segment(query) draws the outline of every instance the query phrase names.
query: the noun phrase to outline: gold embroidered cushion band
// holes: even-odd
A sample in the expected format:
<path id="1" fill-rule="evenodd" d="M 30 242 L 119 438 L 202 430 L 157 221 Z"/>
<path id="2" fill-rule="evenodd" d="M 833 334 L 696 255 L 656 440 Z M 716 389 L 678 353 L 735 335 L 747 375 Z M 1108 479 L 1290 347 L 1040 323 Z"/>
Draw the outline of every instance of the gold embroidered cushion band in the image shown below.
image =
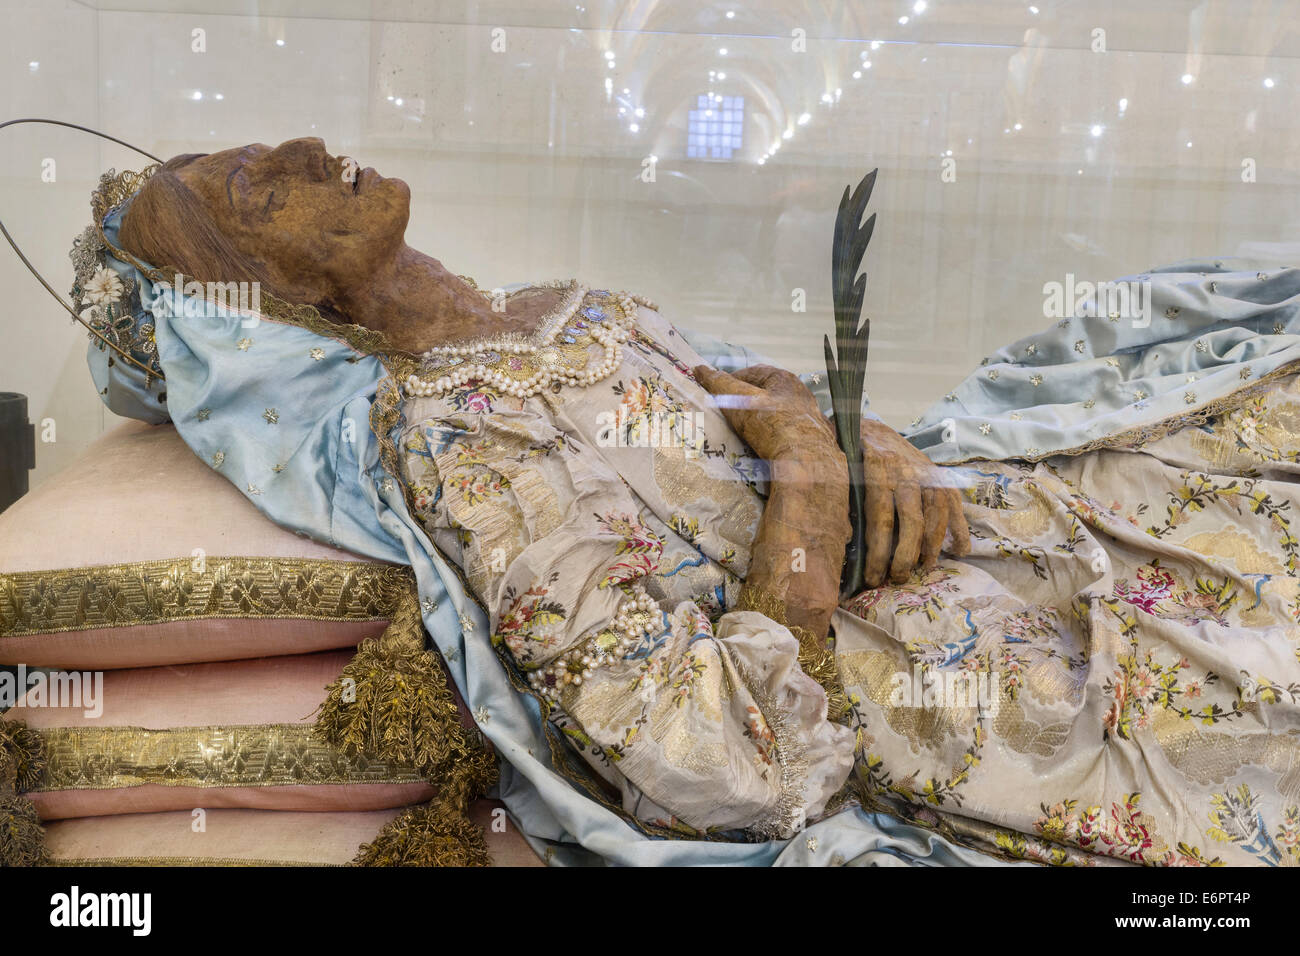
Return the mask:
<path id="1" fill-rule="evenodd" d="M 73 465 L 37 488 L 0 515 L 0 664 L 86 669 L 136 667 L 302 653 L 353 646 L 384 631 L 408 574 L 404 569 L 369 561 L 289 532 L 266 520 L 233 486 L 196 457 L 171 426 L 150 426 L 132 421 L 103 436 Z"/>

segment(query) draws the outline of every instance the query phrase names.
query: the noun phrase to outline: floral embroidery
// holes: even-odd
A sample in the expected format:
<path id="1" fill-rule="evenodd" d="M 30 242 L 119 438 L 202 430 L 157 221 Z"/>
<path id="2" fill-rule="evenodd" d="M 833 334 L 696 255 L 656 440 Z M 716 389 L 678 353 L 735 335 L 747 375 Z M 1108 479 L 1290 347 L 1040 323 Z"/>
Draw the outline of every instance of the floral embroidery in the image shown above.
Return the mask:
<path id="1" fill-rule="evenodd" d="M 647 576 L 656 570 L 663 547 L 662 541 L 636 517 L 623 513 L 610 511 L 596 517 L 602 530 L 619 538 L 615 554 L 621 559 L 608 567 L 598 587 L 605 588 Z"/>
<path id="2" fill-rule="evenodd" d="M 501 399 L 502 394 L 499 390 L 480 379 L 471 379 L 462 386 L 449 394 L 448 400 L 452 407 L 458 411 L 476 413 L 491 413 L 494 409 L 494 403 Z"/>
<path id="3" fill-rule="evenodd" d="M 637 377 L 630 379 L 626 385 L 620 379 L 612 388 L 613 393 L 622 399 L 616 415 L 616 421 L 623 431 L 621 442 L 629 447 L 681 440 L 685 413 L 682 401 L 673 395 L 666 381 L 656 374 L 649 377 Z"/>
<path id="4" fill-rule="evenodd" d="M 1141 793 L 1126 794 L 1122 803 L 1113 803 L 1107 816 L 1098 805 L 1079 810 L 1078 800 L 1068 799 L 1051 806 L 1041 805 L 1042 814 L 1034 823 L 1035 830 L 1047 840 L 1136 863 L 1170 866 L 1222 866 L 1222 861 L 1217 857 L 1208 860 L 1199 849 L 1180 842 L 1175 850 L 1168 849 L 1155 832 L 1153 823 L 1139 808 Z"/>
<path id="5" fill-rule="evenodd" d="M 1113 594 L 1117 598 L 1159 618 L 1179 621 L 1191 625 L 1204 621 L 1213 621 L 1221 626 L 1229 626 L 1225 614 L 1237 601 L 1238 593 L 1230 577 L 1218 582 L 1208 578 L 1196 578 L 1195 587 L 1190 589 L 1178 583 L 1172 571 L 1160 565 L 1158 558 L 1136 569 L 1136 581 L 1131 584 L 1124 578 L 1118 579 L 1113 586 Z"/>
<path id="6" fill-rule="evenodd" d="M 531 644 L 548 651 L 558 645 L 559 632 L 567 617 L 565 606 L 547 598 L 560 573 L 554 571 L 545 583 L 534 584 L 520 595 L 509 585 L 504 592 L 503 610 L 493 637 L 493 643 L 503 641 L 520 661 L 530 660 L 535 656 Z"/>
<path id="7" fill-rule="evenodd" d="M 1285 862 L 1295 864 L 1300 856 L 1300 808 L 1288 804 L 1283 811 L 1283 817 L 1274 834 L 1270 835 L 1261 810 L 1259 798 L 1244 782 L 1231 792 L 1211 794 L 1212 809 L 1208 815 L 1212 825 L 1207 832 L 1208 836 L 1217 841 L 1236 845 L 1268 865 L 1277 866 Z"/>

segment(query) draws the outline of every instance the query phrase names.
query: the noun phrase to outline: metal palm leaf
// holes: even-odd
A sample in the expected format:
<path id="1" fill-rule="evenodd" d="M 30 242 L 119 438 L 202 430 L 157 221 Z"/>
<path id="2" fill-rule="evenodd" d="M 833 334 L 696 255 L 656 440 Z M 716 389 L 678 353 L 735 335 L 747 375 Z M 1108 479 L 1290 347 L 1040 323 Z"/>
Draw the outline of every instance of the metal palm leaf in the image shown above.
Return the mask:
<path id="1" fill-rule="evenodd" d="M 833 422 L 838 441 L 848 460 L 850 479 L 850 516 L 852 535 L 846 553 L 840 592 L 847 597 L 863 588 L 866 556 L 866 531 L 865 486 L 860 431 L 870 324 L 869 319 L 860 320 L 865 294 L 866 276 L 858 274 L 875 226 L 876 214 L 862 221 L 879 169 L 866 175 L 852 192 L 846 185 L 837 213 L 832 250 L 832 280 L 836 335 L 834 352 L 828 335 L 823 337 L 829 386 L 832 399 Z"/>

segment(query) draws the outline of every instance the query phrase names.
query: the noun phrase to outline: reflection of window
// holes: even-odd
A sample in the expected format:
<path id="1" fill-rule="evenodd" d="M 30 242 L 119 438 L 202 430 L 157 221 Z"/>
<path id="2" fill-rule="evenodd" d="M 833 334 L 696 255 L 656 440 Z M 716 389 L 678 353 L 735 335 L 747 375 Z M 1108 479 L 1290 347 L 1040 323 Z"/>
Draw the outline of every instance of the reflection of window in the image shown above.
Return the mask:
<path id="1" fill-rule="evenodd" d="M 694 158 L 731 159 L 733 150 L 741 148 L 744 111 L 744 97 L 703 94 L 697 97 L 697 108 L 689 111 L 687 157 Z"/>

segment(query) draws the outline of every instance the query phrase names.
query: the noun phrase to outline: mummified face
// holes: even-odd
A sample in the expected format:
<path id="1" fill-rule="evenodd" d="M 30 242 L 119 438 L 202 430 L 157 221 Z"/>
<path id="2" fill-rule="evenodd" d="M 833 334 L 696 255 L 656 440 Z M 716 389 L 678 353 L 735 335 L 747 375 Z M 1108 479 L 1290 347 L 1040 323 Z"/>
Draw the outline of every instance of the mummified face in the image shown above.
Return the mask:
<path id="1" fill-rule="evenodd" d="M 272 284 L 301 302 L 339 302 L 347 297 L 347 291 L 372 280 L 381 266 L 392 261 L 402 243 L 410 212 L 410 189 L 403 180 L 381 176 L 372 168 L 358 169 L 354 163 L 329 154 L 320 138 L 303 138 L 288 141 L 273 149 L 261 143 L 190 158 L 167 166 L 198 197 L 216 225 L 242 255 L 259 264 Z"/>

